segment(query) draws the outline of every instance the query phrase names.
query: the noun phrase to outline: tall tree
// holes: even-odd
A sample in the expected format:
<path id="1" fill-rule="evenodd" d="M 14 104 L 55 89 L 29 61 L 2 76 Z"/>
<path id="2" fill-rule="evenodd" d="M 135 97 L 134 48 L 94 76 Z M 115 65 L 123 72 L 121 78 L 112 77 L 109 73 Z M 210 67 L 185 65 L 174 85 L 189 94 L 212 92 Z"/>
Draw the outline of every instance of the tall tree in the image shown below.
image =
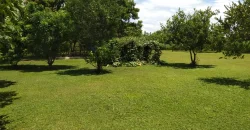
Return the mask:
<path id="1" fill-rule="evenodd" d="M 134 0 L 116 0 L 120 7 L 121 13 L 120 25 L 119 26 L 118 35 L 119 37 L 130 36 L 141 36 L 142 34 L 142 29 L 141 31 L 142 25 L 142 21 L 138 20 L 139 19 L 139 15 L 138 14 L 140 10 L 139 8 L 136 8 L 136 2 L 135 4 Z"/>
<path id="2" fill-rule="evenodd" d="M 227 56 L 239 56 L 245 51 L 246 47 L 250 46 L 250 21 L 250 1 L 248 0 L 244 0 L 242 1 L 238 1 L 238 3 L 236 3 L 232 2 L 232 4 L 228 6 L 225 6 L 226 10 L 225 15 L 225 20 L 219 19 L 219 22 L 223 25 L 224 29 L 224 32 L 227 39 L 227 42 L 225 50 L 227 52 L 223 53 Z"/>
<path id="3" fill-rule="evenodd" d="M 129 0 L 76 0 L 72 0 L 66 2 L 66 8 L 72 18 L 74 22 L 74 28 L 79 31 L 77 37 L 80 43 L 84 45 L 88 51 L 94 53 L 91 55 L 96 57 L 94 58 L 90 58 L 95 60 L 98 73 L 102 70 L 103 61 L 105 53 L 107 52 L 105 48 L 102 48 L 103 45 L 112 38 L 125 35 L 125 30 L 128 24 L 135 24 L 129 20 L 134 17 L 134 19 L 138 18 L 136 11 L 131 11 L 134 7 L 133 1 Z M 127 9 L 129 4 L 132 4 L 130 9 Z M 126 27 L 125 25 L 126 22 Z"/>
<path id="4" fill-rule="evenodd" d="M 174 15 L 173 14 L 172 19 L 169 19 L 166 26 L 162 26 L 163 30 L 167 30 L 167 35 L 172 34 L 168 37 L 170 37 L 170 41 L 176 45 L 181 47 L 186 50 L 189 50 L 190 54 L 191 64 L 192 66 L 196 66 L 197 62 L 197 53 L 198 51 L 203 49 L 204 45 L 205 44 L 209 41 L 208 37 L 210 25 L 210 20 L 212 16 L 216 14 L 216 12 L 211 11 L 211 8 L 207 8 L 206 10 L 194 10 L 194 14 L 185 14 L 184 11 L 180 10 Z"/>
<path id="5" fill-rule="evenodd" d="M 27 38 L 29 42 L 29 51 L 30 51 L 37 56 L 40 56 L 47 59 L 47 64 L 51 67 L 55 60 L 55 59 L 59 52 L 60 46 L 66 39 L 64 37 L 68 29 L 67 27 L 68 21 L 68 14 L 66 11 L 62 10 L 54 10 L 54 4 L 53 6 L 49 5 L 44 6 L 44 4 L 39 3 L 40 1 L 38 2 L 28 2 L 26 9 L 28 14 L 28 19 L 26 22 Z"/>

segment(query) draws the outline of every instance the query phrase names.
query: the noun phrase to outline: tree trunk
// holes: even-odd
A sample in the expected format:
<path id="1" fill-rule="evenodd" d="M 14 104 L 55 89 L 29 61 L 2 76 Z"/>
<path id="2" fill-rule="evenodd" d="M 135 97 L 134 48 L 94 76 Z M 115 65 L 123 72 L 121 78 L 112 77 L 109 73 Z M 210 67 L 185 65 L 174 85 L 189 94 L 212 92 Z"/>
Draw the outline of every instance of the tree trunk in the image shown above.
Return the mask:
<path id="1" fill-rule="evenodd" d="M 73 50 L 72 50 L 74 53 L 74 57 L 76 54 L 76 48 L 75 50 L 76 45 L 76 41 L 74 41 L 73 46 Z"/>
<path id="2" fill-rule="evenodd" d="M 100 74 L 103 69 L 102 66 L 102 62 L 101 61 L 97 61 L 97 73 Z"/>
<path id="3" fill-rule="evenodd" d="M 197 65 L 197 60 L 196 62 L 197 56 L 197 55 L 195 51 L 193 49 L 192 51 L 190 51 L 191 56 L 192 54 L 191 58 L 192 56 L 191 61 L 191 66 L 194 67 Z"/>
<path id="4" fill-rule="evenodd" d="M 55 60 L 55 57 L 49 56 L 48 55 L 47 61 L 49 68 L 51 68 Z"/>
<path id="5" fill-rule="evenodd" d="M 193 62 L 193 58 L 192 51 L 190 48 L 189 52 L 190 52 L 191 64 Z"/>

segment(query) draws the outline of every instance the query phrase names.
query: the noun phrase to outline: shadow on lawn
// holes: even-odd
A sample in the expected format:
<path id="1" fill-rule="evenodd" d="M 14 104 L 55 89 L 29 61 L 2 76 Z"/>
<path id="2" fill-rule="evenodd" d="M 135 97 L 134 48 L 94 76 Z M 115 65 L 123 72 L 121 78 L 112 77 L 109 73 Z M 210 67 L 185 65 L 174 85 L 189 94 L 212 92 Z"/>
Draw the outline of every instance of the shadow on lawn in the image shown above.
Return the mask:
<path id="1" fill-rule="evenodd" d="M 63 75 L 77 76 L 86 75 L 84 76 L 97 75 L 102 75 L 112 73 L 112 72 L 108 70 L 104 70 L 100 73 L 98 73 L 97 74 L 96 69 L 92 69 L 85 68 L 81 69 L 77 69 L 71 70 L 61 71 L 56 74 Z"/>
<path id="2" fill-rule="evenodd" d="M 213 65 L 198 65 L 195 67 L 192 66 L 192 65 L 184 63 L 168 63 L 164 61 L 161 61 L 160 66 L 173 67 L 171 68 L 180 69 L 189 69 L 204 68 L 215 68 L 215 66 Z"/>
<path id="3" fill-rule="evenodd" d="M 7 92 L 0 92 L 0 109 L 5 107 L 5 106 L 9 105 L 13 103 L 13 100 L 19 99 L 17 97 L 16 99 L 17 93 L 13 91 L 9 91 Z M 8 116 L 6 115 L 0 115 L 0 130 L 4 130 L 7 128 L 5 127 L 7 123 L 8 125 L 10 122 L 11 121 L 7 120 Z M 4 80 L 0 80 L 0 88 L 3 88 L 8 87 L 15 84 L 17 82 L 8 81 Z"/>
<path id="4" fill-rule="evenodd" d="M 6 106 L 7 105 L 8 105 L 12 104 L 13 100 L 19 99 L 14 97 L 17 96 L 16 92 L 12 91 L 8 91 L 10 92 L 0 92 L 0 108 L 2 108 Z"/>
<path id="5" fill-rule="evenodd" d="M 202 78 L 198 79 L 200 80 L 207 83 L 214 83 L 220 85 L 227 85 L 225 86 L 233 85 L 240 86 L 240 87 L 245 89 L 248 90 L 250 89 L 250 79 L 248 80 L 243 80 L 245 81 L 238 80 L 234 78 L 228 78 L 218 77 L 214 77 L 212 78 Z"/>
<path id="6" fill-rule="evenodd" d="M 54 65 L 51 67 L 50 67 L 47 65 L 19 65 L 15 67 L 11 66 L 7 66 L 8 65 L 4 66 L 0 66 L 0 70 L 17 70 L 23 72 L 38 72 L 49 71 L 60 70 L 71 69 L 75 68 L 75 66 L 61 65 Z"/>
<path id="7" fill-rule="evenodd" d="M 15 84 L 17 82 L 8 81 L 4 80 L 0 80 L 0 88 L 5 88 Z"/>
<path id="8" fill-rule="evenodd" d="M 6 115 L 0 115 L 0 130 L 6 130 L 6 127 L 5 126 L 10 123 L 10 121 L 6 119 L 9 117 Z"/>

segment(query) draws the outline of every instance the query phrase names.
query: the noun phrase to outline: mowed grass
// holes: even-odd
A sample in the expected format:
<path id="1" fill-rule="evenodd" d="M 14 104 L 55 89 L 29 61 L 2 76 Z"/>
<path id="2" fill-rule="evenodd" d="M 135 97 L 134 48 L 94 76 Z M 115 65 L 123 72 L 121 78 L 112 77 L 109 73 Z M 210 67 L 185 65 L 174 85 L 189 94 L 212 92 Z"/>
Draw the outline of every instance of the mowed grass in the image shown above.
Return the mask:
<path id="1" fill-rule="evenodd" d="M 54 65 L 54 70 L 47 69 L 45 61 L 21 61 L 19 70 L 13 70 L 4 66 L 0 66 L 0 129 L 23 130 L 68 130 L 91 129 L 96 130 L 101 129 L 114 130 L 125 129 L 195 129 L 199 130 L 204 129 L 215 129 L 250 130 L 250 55 L 245 55 L 245 59 L 218 59 L 223 55 L 219 53 L 206 53 L 198 54 L 200 66 L 194 69 L 188 67 L 189 60 L 189 53 L 185 52 L 164 52 L 161 59 L 168 63 L 161 66 L 147 65 L 134 68 L 130 67 L 122 67 L 118 68 L 108 67 L 103 67 L 106 71 L 100 75 L 96 75 L 91 65 L 85 63 L 84 60 L 57 60 Z"/>

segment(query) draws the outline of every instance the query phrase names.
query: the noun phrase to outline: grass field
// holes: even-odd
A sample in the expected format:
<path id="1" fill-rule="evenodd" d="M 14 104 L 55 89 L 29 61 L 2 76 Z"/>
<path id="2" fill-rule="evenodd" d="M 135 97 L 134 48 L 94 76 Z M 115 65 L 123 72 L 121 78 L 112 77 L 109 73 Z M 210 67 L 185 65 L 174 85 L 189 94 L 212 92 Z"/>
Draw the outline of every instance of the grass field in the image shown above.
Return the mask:
<path id="1" fill-rule="evenodd" d="M 19 70 L 13 70 L 5 66 L 0 66 L 0 129 L 23 130 L 68 130 L 91 129 L 96 130 L 101 129 L 114 130 L 133 129 L 191 129 L 204 130 L 208 129 L 239 130 L 250 130 L 250 55 L 245 55 L 245 59 L 219 59 L 223 54 L 208 53 L 198 54 L 200 66 L 194 69 L 188 68 L 189 58 L 189 53 L 183 52 L 164 52 L 161 59 L 167 62 L 168 64 L 160 66 L 147 65 L 135 68 L 129 67 L 123 67 L 117 68 L 109 67 L 105 67 L 105 72 L 99 76 L 95 74 L 92 66 L 84 62 L 84 60 L 57 60 L 54 66 L 54 70 L 47 69 L 45 61 L 21 61 Z"/>

